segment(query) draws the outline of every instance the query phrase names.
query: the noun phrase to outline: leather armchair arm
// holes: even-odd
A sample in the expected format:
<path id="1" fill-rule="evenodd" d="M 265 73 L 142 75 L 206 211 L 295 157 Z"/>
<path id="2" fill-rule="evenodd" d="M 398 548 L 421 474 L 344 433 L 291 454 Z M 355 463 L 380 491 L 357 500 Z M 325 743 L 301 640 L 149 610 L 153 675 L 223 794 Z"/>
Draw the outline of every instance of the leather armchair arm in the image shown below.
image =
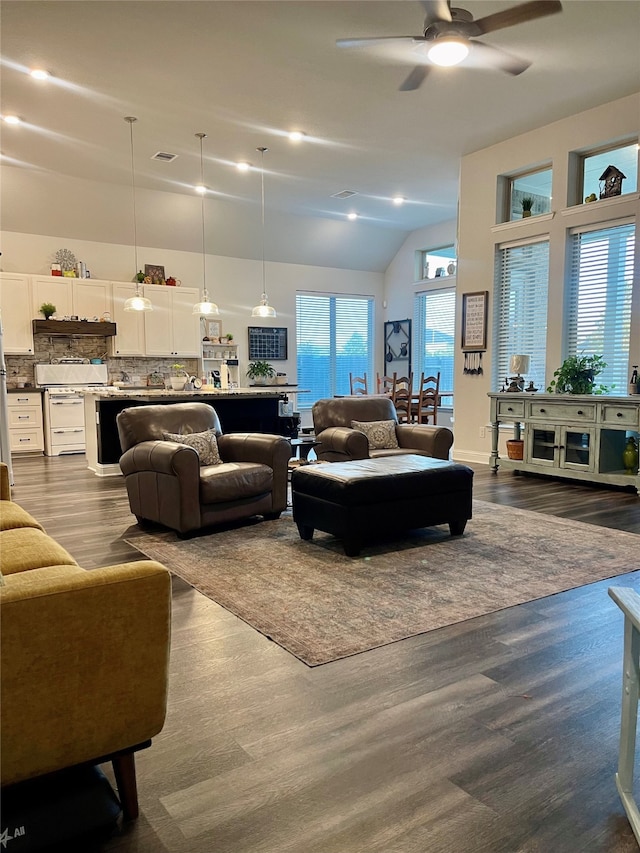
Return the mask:
<path id="1" fill-rule="evenodd" d="M 176 476 L 180 478 L 194 478 L 195 482 L 199 482 L 199 457 L 194 449 L 174 442 L 166 441 L 146 441 L 138 444 L 126 451 L 120 459 L 120 466 L 124 476 L 145 471 Z"/>
<path id="2" fill-rule="evenodd" d="M 163 726 L 166 708 L 171 620 L 171 582 L 168 570 L 154 561 L 140 561 L 84 571 L 76 567 L 51 568 L 23 572 L 0 589 L 2 609 L 2 658 L 3 699 L 1 712 L 2 784 L 7 784 L 91 760 L 137 744 L 155 736 Z"/>
<path id="3" fill-rule="evenodd" d="M 230 433 L 218 436 L 218 445 L 221 457 L 224 462 L 251 462 L 265 464 L 273 469 L 272 513 L 276 514 L 282 512 L 287 507 L 288 463 L 292 455 L 291 443 L 282 436 L 269 434 L 253 433 Z"/>
<path id="4" fill-rule="evenodd" d="M 449 451 L 453 443 L 453 434 L 449 428 L 428 425 L 412 424 L 396 425 L 396 434 L 400 448 L 413 448 L 422 451 L 432 457 L 445 460 L 449 459 Z"/>
<path id="5" fill-rule="evenodd" d="M 369 457 L 369 443 L 367 438 L 363 433 L 348 427 L 329 427 L 316 436 L 319 443 L 314 449 L 318 459 L 326 461 L 346 461 L 358 459 L 365 459 Z"/>
<path id="6" fill-rule="evenodd" d="M 9 481 L 8 468 L 7 463 L 2 462 L 0 465 L 0 500 L 11 500 L 11 490 Z"/>

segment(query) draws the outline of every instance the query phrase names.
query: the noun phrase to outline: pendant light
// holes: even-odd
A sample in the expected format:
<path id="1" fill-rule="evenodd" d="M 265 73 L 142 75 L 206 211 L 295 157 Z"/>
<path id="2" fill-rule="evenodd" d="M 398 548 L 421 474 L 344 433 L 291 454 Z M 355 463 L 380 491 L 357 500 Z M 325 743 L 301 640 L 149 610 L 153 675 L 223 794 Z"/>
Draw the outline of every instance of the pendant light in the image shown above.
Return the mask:
<path id="1" fill-rule="evenodd" d="M 136 189 L 135 178 L 133 124 L 137 121 L 137 117 L 128 116 L 123 119 L 129 123 L 130 129 L 131 171 L 132 179 L 133 219 L 134 266 L 134 270 L 138 271 L 137 238 L 136 215 Z M 144 312 L 154 310 L 150 300 L 142 295 L 140 291 L 140 283 L 137 277 L 138 273 L 136 271 L 136 286 L 134 296 L 126 300 L 124 304 L 124 311 L 131 311 Z"/>
<path id="2" fill-rule="evenodd" d="M 203 281 L 202 300 L 194 305 L 191 313 L 206 317 L 211 317 L 220 316 L 218 305 L 210 301 L 206 285 L 206 262 L 205 239 L 205 203 L 206 187 L 204 183 L 203 168 L 203 140 L 207 135 L 201 132 L 194 135 L 200 140 L 200 184 L 197 189 L 201 194 L 202 247 Z"/>
<path id="3" fill-rule="evenodd" d="M 251 316 L 254 318 L 275 318 L 277 315 L 275 309 L 268 304 L 268 298 L 266 292 L 265 251 L 265 206 L 264 183 L 264 153 L 269 149 L 265 147 L 260 147 L 255 150 L 261 152 L 262 163 L 261 164 L 261 194 L 262 216 L 262 291 L 260 303 L 252 309 Z"/>

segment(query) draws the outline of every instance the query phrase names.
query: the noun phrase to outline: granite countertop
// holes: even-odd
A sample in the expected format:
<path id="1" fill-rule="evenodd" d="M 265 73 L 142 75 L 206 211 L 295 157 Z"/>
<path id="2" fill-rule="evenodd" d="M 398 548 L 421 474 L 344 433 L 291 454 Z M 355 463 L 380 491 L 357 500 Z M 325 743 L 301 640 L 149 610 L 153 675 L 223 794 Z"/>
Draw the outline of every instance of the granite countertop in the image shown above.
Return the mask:
<path id="1" fill-rule="evenodd" d="M 190 391 L 180 391 L 169 389 L 155 389 L 116 387 L 96 388 L 78 389 L 78 393 L 83 395 L 101 399 L 128 398 L 182 398 L 186 399 L 205 396 L 234 398 L 239 397 L 255 397 L 260 396 L 277 397 L 284 393 L 304 393 L 296 386 L 270 386 L 230 389 L 202 389 Z"/>
<path id="2" fill-rule="evenodd" d="M 37 393 L 41 394 L 45 391 L 43 388 L 31 386 L 27 386 L 19 388 L 14 386 L 15 387 L 9 387 L 8 385 L 7 390 L 8 393 Z"/>

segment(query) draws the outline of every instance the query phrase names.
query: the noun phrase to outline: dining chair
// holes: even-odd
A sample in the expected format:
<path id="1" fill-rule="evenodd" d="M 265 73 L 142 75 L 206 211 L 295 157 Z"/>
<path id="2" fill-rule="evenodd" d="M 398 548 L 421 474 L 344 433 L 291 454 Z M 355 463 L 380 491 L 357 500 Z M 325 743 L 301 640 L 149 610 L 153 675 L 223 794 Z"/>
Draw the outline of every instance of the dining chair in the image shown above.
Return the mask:
<path id="1" fill-rule="evenodd" d="M 399 423 L 408 423 L 412 421 L 412 399 L 413 393 L 412 389 L 413 383 L 413 375 L 399 377 L 394 372 L 393 381 L 393 387 L 391 399 L 396 409 Z"/>
<path id="2" fill-rule="evenodd" d="M 429 423 L 431 417 L 433 425 L 437 425 L 437 414 L 439 399 L 440 372 L 435 375 L 426 376 L 422 372 L 420 382 L 417 405 L 413 413 L 415 422 L 421 424 Z"/>
<path id="3" fill-rule="evenodd" d="M 350 385 L 350 394 L 355 395 L 359 394 L 366 395 L 368 394 L 368 385 L 366 372 L 362 377 L 353 376 L 351 372 L 349 375 Z"/>
<path id="4" fill-rule="evenodd" d="M 385 394 L 391 396 L 393 391 L 394 383 L 394 378 L 385 375 L 381 376 L 378 372 L 376 375 L 377 389 L 377 394 Z"/>

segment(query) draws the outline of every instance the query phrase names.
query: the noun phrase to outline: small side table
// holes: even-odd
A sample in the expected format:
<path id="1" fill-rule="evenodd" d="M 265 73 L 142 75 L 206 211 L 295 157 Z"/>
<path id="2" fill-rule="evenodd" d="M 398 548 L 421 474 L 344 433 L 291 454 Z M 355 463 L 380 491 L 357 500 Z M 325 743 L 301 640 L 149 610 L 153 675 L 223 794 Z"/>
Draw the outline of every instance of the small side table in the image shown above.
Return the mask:
<path id="1" fill-rule="evenodd" d="M 308 461 L 309 452 L 319 443 L 314 435 L 304 435 L 290 441 L 291 445 L 301 463 Z"/>

